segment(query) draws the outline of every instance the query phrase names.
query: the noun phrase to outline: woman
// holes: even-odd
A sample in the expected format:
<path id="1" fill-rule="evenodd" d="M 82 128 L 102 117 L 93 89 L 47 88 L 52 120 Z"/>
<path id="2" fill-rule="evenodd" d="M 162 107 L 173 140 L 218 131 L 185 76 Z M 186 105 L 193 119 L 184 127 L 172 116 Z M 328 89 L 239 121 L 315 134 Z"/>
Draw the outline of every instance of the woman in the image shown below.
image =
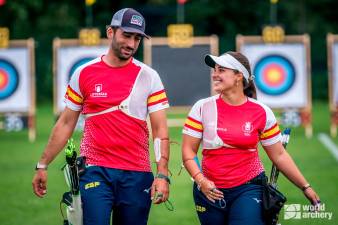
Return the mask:
<path id="1" fill-rule="evenodd" d="M 193 191 L 196 208 L 201 224 L 264 225 L 262 213 L 262 193 L 263 187 L 260 182 L 265 176 L 263 166 L 258 154 L 257 146 L 259 141 L 270 159 L 287 178 L 303 191 L 304 195 L 309 199 L 312 204 L 318 204 L 320 201 L 318 196 L 303 176 L 281 143 L 281 134 L 275 117 L 270 108 L 256 100 L 256 90 L 253 82 L 253 78 L 248 60 L 245 56 L 237 52 L 228 52 L 218 57 L 210 55 L 205 56 L 205 63 L 213 69 L 212 78 L 214 89 L 217 95 L 198 101 L 190 111 L 183 130 L 182 158 L 185 167 L 195 181 Z M 194 159 L 201 142 L 203 146 L 202 172 Z"/>

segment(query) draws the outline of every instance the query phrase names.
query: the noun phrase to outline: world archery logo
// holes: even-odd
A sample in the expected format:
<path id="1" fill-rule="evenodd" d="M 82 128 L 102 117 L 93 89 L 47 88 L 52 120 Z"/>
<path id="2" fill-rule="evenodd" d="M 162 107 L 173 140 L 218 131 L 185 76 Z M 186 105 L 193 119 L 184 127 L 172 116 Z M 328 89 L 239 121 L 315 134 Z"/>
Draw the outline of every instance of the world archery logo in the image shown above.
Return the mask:
<path id="1" fill-rule="evenodd" d="M 8 98 L 14 94 L 18 87 L 19 81 L 19 77 L 18 72 L 14 65 L 8 61 L 3 59 L 0 59 L 0 100 L 3 100 Z"/>
<path id="2" fill-rule="evenodd" d="M 277 95 L 281 95 L 289 91 L 292 87 L 295 82 L 296 75 L 294 66 L 286 57 L 279 55 L 269 55 L 263 57 L 256 63 L 254 68 L 255 82 L 258 89 L 265 94 L 270 95 L 276 96 Z"/>

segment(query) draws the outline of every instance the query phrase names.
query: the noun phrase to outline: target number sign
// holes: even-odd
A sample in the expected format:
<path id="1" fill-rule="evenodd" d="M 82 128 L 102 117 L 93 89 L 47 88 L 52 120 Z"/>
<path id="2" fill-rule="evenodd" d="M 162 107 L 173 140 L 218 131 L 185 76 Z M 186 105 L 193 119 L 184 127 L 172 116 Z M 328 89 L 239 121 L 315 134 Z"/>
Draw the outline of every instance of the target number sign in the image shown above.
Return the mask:
<path id="1" fill-rule="evenodd" d="M 280 43 L 284 41 L 285 35 L 284 29 L 280 26 L 265 26 L 263 29 L 262 33 L 262 37 L 264 41 L 264 42 L 269 43 Z"/>
<path id="2" fill-rule="evenodd" d="M 194 44 L 193 39 L 193 26 L 190 24 L 172 24 L 167 27 L 168 39 L 168 45 L 173 48 L 187 48 L 191 47 Z"/>
<path id="3" fill-rule="evenodd" d="M 0 27 L 0 48 L 7 48 L 9 45 L 9 29 L 6 27 Z"/>
<path id="4" fill-rule="evenodd" d="M 81 45 L 94 46 L 99 44 L 101 40 L 100 37 L 100 32 L 98 29 L 94 28 L 92 29 L 81 29 L 79 33 L 79 37 L 80 43 Z"/>

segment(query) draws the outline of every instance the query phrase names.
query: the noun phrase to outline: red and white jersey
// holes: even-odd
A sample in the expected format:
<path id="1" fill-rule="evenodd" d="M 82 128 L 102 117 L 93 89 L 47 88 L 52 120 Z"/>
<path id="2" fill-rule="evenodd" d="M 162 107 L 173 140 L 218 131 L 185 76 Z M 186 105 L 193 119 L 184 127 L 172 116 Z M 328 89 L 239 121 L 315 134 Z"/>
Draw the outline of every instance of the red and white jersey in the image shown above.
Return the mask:
<path id="1" fill-rule="evenodd" d="M 202 165 L 203 174 L 209 179 L 215 183 L 216 187 L 221 188 L 229 188 L 238 186 L 248 181 L 265 170 L 258 155 L 258 145 L 259 141 L 263 146 L 268 146 L 277 143 L 281 138 L 280 130 L 275 117 L 270 108 L 263 104 L 249 97 L 244 104 L 237 106 L 230 105 L 223 101 L 219 94 L 199 101 L 192 107 L 184 126 L 183 133 L 203 140 Z M 213 131 L 216 136 L 211 138 Z M 209 143 L 204 139 L 210 139 Z M 217 146 L 212 148 L 206 146 Z M 215 114 L 211 113 L 215 110 Z"/>
<path id="2" fill-rule="evenodd" d="M 147 114 L 161 110 L 169 107 L 168 100 L 163 85 L 157 72 L 145 64 L 133 59 L 126 65 L 122 67 L 112 67 L 106 64 L 101 57 L 93 60 L 78 68 L 73 74 L 69 83 L 65 97 L 66 106 L 75 111 L 81 111 L 82 114 L 93 114 L 101 112 L 128 100 L 128 113 L 117 110 L 99 115 L 92 116 L 86 119 L 85 123 L 84 132 L 80 147 L 81 155 L 85 156 L 88 164 L 112 168 L 137 171 L 151 171 L 149 155 L 149 134 L 146 121 Z"/>

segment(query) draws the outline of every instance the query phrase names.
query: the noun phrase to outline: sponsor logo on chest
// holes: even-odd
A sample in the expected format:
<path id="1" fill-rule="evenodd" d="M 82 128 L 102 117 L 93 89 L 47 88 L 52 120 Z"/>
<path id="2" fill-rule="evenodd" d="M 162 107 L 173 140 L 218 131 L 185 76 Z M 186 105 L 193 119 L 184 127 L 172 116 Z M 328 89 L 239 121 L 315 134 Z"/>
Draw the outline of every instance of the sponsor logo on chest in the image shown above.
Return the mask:
<path id="1" fill-rule="evenodd" d="M 252 130 L 253 132 L 253 127 L 252 123 L 247 121 L 248 122 L 245 122 L 242 126 L 242 130 L 245 136 L 251 136 Z"/>
<path id="2" fill-rule="evenodd" d="M 95 84 L 94 90 L 90 95 L 90 96 L 95 98 L 100 97 L 107 97 L 107 92 L 103 92 L 103 85 L 101 84 Z"/>
<path id="3" fill-rule="evenodd" d="M 218 131 L 227 132 L 227 128 L 219 127 L 217 127 L 217 129 Z"/>

